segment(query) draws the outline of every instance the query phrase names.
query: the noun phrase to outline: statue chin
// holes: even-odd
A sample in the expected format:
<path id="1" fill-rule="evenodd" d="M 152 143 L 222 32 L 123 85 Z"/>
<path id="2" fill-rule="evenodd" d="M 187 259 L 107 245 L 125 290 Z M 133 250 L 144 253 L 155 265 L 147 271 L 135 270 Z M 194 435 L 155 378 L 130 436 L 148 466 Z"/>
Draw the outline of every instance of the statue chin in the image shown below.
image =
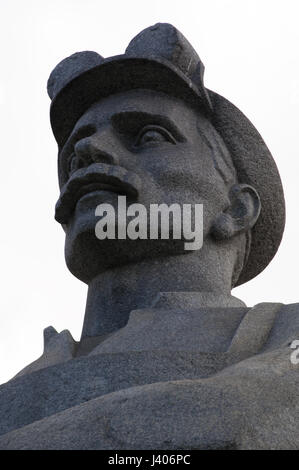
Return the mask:
<path id="1" fill-rule="evenodd" d="M 65 257 L 67 266 L 71 273 L 79 279 L 87 284 L 98 275 L 110 269 L 148 260 L 164 258 L 165 257 L 192 253 L 192 250 L 186 249 L 186 243 L 191 242 L 185 239 L 183 233 L 181 239 L 173 239 L 173 231 L 171 222 L 169 229 L 169 239 L 150 239 L 149 230 L 147 239 L 143 239 L 137 238 L 135 241 L 128 236 L 127 231 L 129 221 L 128 219 L 125 234 L 125 239 L 119 239 L 119 229 L 117 221 L 118 214 L 115 210 L 115 239 L 108 238 L 102 239 L 97 238 L 95 228 L 99 217 L 95 217 L 95 208 L 100 202 L 93 198 L 86 198 L 77 204 L 76 208 L 70 221 L 64 228 L 66 233 L 65 246 Z M 116 207 L 116 200 L 112 196 L 107 202 Z M 161 234 L 161 225 L 157 231 Z M 148 227 L 151 222 L 148 218 Z"/>
<path id="2" fill-rule="evenodd" d="M 66 233 L 65 252 L 65 258 L 67 266 L 71 273 L 76 277 L 87 284 L 98 275 L 110 269 L 144 261 L 163 258 L 169 256 L 188 254 L 193 252 L 184 249 L 184 240 L 175 240 L 171 239 L 167 240 L 132 240 L 128 239 L 120 240 L 117 239 L 113 240 L 109 239 L 101 240 L 97 239 L 93 228 L 87 222 L 86 225 L 80 225 L 80 230 L 74 231 L 68 229 Z"/>

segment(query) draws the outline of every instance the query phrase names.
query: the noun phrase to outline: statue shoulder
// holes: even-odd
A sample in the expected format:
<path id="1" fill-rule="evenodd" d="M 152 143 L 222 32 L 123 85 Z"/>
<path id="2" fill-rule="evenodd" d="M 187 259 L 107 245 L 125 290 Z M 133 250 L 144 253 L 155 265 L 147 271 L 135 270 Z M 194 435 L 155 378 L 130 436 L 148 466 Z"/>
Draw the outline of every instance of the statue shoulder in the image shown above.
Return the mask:
<path id="1" fill-rule="evenodd" d="M 17 374 L 14 378 L 19 377 L 32 372 L 57 364 L 68 361 L 68 360 L 73 358 L 76 348 L 77 343 L 73 338 L 69 330 L 63 330 L 59 334 L 53 326 L 46 327 L 43 332 L 44 342 L 44 347 L 43 354 L 36 360 L 28 365 Z"/>
<path id="2" fill-rule="evenodd" d="M 299 340 L 299 303 L 294 303 L 290 304 L 281 304 L 281 308 L 277 312 L 271 331 L 269 335 L 265 350 L 270 350 L 275 348 L 279 348 L 288 346 L 295 340 Z"/>

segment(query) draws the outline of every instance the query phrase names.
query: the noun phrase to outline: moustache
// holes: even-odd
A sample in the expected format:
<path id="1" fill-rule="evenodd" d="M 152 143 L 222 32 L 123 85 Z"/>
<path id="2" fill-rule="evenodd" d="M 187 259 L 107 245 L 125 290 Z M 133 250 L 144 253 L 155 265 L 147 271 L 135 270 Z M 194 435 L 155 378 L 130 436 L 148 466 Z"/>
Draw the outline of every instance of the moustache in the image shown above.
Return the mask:
<path id="1" fill-rule="evenodd" d="M 62 224 L 67 224 L 76 205 L 80 198 L 86 194 L 93 191 L 102 190 L 111 191 L 122 195 L 126 195 L 137 200 L 141 189 L 142 183 L 140 177 L 136 174 L 122 167 L 103 163 L 93 163 L 87 167 L 78 169 L 72 174 L 67 182 L 61 189 L 60 196 L 55 207 L 55 220 Z"/>

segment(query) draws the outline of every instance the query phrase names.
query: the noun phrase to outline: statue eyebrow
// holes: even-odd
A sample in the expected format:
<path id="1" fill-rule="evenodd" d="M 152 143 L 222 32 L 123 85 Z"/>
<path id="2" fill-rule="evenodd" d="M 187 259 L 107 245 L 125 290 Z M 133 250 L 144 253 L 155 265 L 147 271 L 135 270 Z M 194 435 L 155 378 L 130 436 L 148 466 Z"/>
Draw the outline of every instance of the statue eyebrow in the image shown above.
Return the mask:
<path id="1" fill-rule="evenodd" d="M 114 114 L 111 118 L 112 125 L 117 132 L 121 134 L 129 134 L 133 135 L 137 133 L 141 128 L 147 125 L 155 124 L 165 128 L 170 131 L 173 136 L 178 142 L 183 142 L 187 140 L 184 136 L 174 123 L 167 117 L 163 115 L 158 114 L 154 114 L 141 111 L 123 111 Z"/>

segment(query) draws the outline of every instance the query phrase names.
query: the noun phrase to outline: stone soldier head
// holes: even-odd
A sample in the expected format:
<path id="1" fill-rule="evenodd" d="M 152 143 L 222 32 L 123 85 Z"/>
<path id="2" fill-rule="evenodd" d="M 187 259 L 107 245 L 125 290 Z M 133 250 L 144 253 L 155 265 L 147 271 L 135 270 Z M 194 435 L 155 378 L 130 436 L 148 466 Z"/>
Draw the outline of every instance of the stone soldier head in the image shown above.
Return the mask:
<path id="1" fill-rule="evenodd" d="M 299 327 L 298 304 L 262 303 L 250 308 L 230 295 L 231 288 L 250 280 L 265 268 L 278 249 L 284 226 L 284 199 L 278 171 L 269 151 L 257 131 L 243 114 L 229 102 L 203 86 L 203 64 L 186 39 L 170 24 L 158 24 L 143 31 L 131 41 L 124 55 L 105 59 L 93 52 L 77 53 L 61 62 L 51 74 L 48 85 L 51 104 L 51 123 L 59 148 L 58 169 L 61 190 L 55 214 L 66 234 L 65 252 L 67 265 L 73 274 L 88 284 L 88 297 L 81 341 L 75 341 L 67 329 L 58 334 L 52 326 L 44 331 L 44 354 L 1 388 L 0 449 L 293 449 L 298 448 L 298 376 L 292 350 Z M 99 240 L 96 228 L 103 220 L 97 208 L 112 208 L 118 228 L 129 229 L 118 200 L 126 198 L 130 209 L 137 206 L 147 211 L 153 205 L 203 205 L 203 244 L 200 249 L 185 250 L 186 231 L 181 238 L 172 238 L 176 228 L 174 216 L 169 238 L 125 237 L 127 233 Z"/>
<path id="2" fill-rule="evenodd" d="M 59 148 L 58 169 L 61 194 L 56 207 L 56 220 L 62 224 L 66 234 L 65 252 L 67 265 L 72 273 L 89 285 L 87 313 L 83 334 L 90 336 L 111 331 L 125 324 L 131 309 L 141 306 L 149 306 L 159 292 L 205 292 L 229 295 L 231 288 L 252 279 L 266 267 L 276 253 L 284 229 L 284 197 L 278 171 L 269 150 L 252 124 L 238 109 L 223 97 L 205 88 L 203 81 L 204 66 L 194 49 L 176 28 L 168 24 L 158 24 L 144 30 L 131 41 L 124 54 L 105 59 L 95 52 L 79 52 L 65 59 L 53 70 L 48 82 L 48 90 L 51 100 L 51 124 Z M 147 207 L 151 204 L 203 204 L 203 247 L 197 251 L 184 251 L 182 240 L 138 240 L 120 239 L 99 241 L 95 235 L 95 207 L 104 202 L 117 207 L 118 195 L 125 195 L 129 204 L 137 202 Z"/>

